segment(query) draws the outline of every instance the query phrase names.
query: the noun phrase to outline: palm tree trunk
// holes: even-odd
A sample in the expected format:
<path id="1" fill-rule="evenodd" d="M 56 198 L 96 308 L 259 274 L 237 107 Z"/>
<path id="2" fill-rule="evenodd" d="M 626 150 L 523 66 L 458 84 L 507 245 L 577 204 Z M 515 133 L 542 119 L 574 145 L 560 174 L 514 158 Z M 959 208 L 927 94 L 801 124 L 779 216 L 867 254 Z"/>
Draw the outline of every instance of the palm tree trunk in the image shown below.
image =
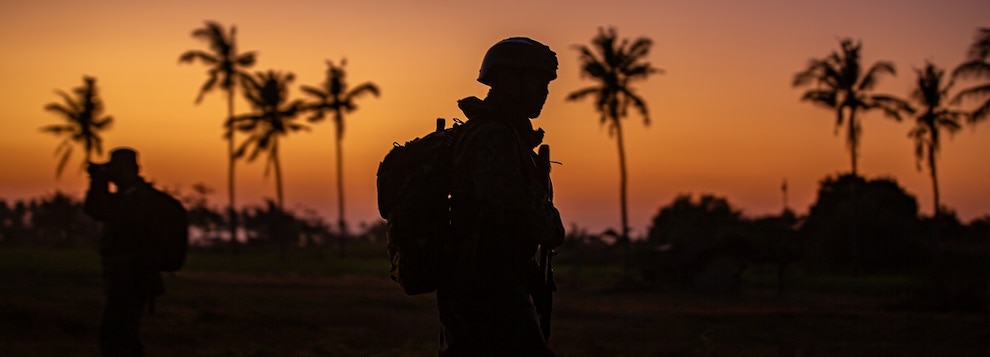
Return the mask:
<path id="1" fill-rule="evenodd" d="M 857 130 L 855 112 L 851 111 L 848 124 L 848 138 L 847 136 L 851 159 L 851 168 L 853 176 L 858 176 L 858 154 L 859 140 Z"/>
<path id="2" fill-rule="evenodd" d="M 850 109 L 848 125 L 849 129 L 848 136 L 851 158 L 853 181 L 853 185 L 850 191 L 852 202 L 850 209 L 850 270 L 857 271 L 860 261 L 860 243 L 858 239 L 858 207 L 859 203 L 858 188 L 858 171 L 857 162 L 858 156 L 859 138 L 856 114 L 855 109 Z"/>
<path id="3" fill-rule="evenodd" d="M 227 131 L 228 151 L 228 206 L 229 228 L 231 253 L 236 256 L 238 252 L 237 232 L 238 228 L 238 218 L 235 206 L 234 176 L 235 172 L 234 143 L 234 133 L 232 121 L 234 114 L 234 88 L 228 89 L 228 115 L 225 127 Z"/>
<path id="4" fill-rule="evenodd" d="M 338 243 L 339 254 L 342 258 L 344 254 L 344 244 L 348 233 L 345 218 L 345 208 L 342 159 L 342 138 L 343 140 L 342 123 L 343 117 L 339 110 L 335 114 L 335 131 L 336 138 L 335 142 L 336 150 L 336 169 L 337 179 L 338 201 L 338 226 L 340 230 L 339 234 Z"/>
<path id="5" fill-rule="evenodd" d="M 277 137 L 272 144 L 272 163 L 274 168 L 276 189 L 277 207 L 276 219 L 277 219 L 275 232 L 280 249 L 280 260 L 284 261 L 286 257 L 287 241 L 286 229 L 287 219 L 284 213 L 284 196 L 282 182 L 282 177 L 278 149 L 278 141 Z"/>
<path id="6" fill-rule="evenodd" d="M 630 247 L 631 243 L 629 235 L 627 192 L 627 171 L 623 135 L 619 118 L 613 118 L 615 127 L 619 158 L 620 180 L 621 230 L 621 234 L 620 238 L 624 247 L 624 270 L 628 273 L 631 267 L 630 256 Z"/>
<path id="7" fill-rule="evenodd" d="M 939 189 L 938 185 L 936 165 L 935 151 L 934 142 L 928 148 L 928 154 L 930 173 L 932 181 L 933 189 L 933 203 L 934 207 L 933 214 L 934 217 L 938 217 L 940 214 L 940 204 Z"/>
<path id="8" fill-rule="evenodd" d="M 85 162 L 87 165 L 92 162 L 91 156 L 92 152 L 91 145 L 87 142 L 84 149 L 85 151 Z"/>
<path id="9" fill-rule="evenodd" d="M 937 175 L 935 153 L 935 134 L 937 129 L 933 127 L 929 127 L 933 138 L 932 142 L 928 146 L 928 151 L 929 167 L 932 180 L 933 190 L 933 203 L 934 207 L 932 220 L 931 233 L 931 241 L 930 245 L 931 253 L 933 277 L 937 279 L 937 273 L 940 267 L 939 250 L 939 238 L 941 231 L 940 202 Z"/>

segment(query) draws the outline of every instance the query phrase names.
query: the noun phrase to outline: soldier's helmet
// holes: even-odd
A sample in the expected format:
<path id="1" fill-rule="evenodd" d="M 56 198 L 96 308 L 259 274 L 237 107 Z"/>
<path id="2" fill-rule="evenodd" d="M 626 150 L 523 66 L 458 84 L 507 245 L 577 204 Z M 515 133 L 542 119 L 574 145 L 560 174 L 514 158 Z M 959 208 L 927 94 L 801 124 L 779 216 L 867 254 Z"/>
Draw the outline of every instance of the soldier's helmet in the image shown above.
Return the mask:
<path id="1" fill-rule="evenodd" d="M 491 87 L 491 75 L 493 71 L 500 68 L 531 69 L 546 73 L 551 80 L 556 79 L 556 72 L 558 65 L 556 54 L 547 46 L 530 38 L 522 37 L 512 37 L 498 42 L 488 50 L 482 62 L 479 74 L 478 81 Z"/>

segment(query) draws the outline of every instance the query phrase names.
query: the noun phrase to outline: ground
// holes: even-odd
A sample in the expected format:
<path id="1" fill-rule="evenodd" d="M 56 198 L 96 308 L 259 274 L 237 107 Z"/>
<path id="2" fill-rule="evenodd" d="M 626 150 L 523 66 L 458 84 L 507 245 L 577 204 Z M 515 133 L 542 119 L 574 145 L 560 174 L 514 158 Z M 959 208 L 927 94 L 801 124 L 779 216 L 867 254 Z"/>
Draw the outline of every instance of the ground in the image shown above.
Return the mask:
<path id="1" fill-rule="evenodd" d="M 990 314 L 946 314 L 897 309 L 898 293 L 855 289 L 805 289 L 789 291 L 779 297 L 770 288 L 746 288 L 736 296 L 711 296 L 682 292 L 618 289 L 610 284 L 574 284 L 567 266 L 560 268 L 561 290 L 556 296 L 551 347 L 560 356 L 746 355 L 759 356 L 904 355 L 931 356 L 990 355 Z M 167 294 L 158 300 L 155 313 L 145 318 L 142 332 L 149 356 L 435 356 L 438 325 L 433 295 L 407 297 L 387 276 L 387 261 L 375 259 L 338 259 L 332 254 L 301 254 L 282 263 L 274 253 L 261 258 L 195 253 L 185 270 L 166 278 Z M 97 324 L 102 304 L 96 254 L 87 250 L 0 249 L 0 356 L 91 356 L 97 354 Z"/>

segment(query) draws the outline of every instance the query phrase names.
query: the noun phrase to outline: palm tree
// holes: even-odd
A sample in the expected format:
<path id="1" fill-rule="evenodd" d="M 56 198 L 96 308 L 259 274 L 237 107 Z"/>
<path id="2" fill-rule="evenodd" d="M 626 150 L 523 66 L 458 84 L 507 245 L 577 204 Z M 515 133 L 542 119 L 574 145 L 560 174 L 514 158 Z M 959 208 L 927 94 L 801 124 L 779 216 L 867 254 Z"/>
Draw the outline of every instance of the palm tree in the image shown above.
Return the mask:
<path id="1" fill-rule="evenodd" d="M 335 129 L 337 188 L 338 192 L 338 225 L 340 229 L 341 237 L 346 236 L 347 232 L 345 217 L 345 210 L 342 157 L 342 142 L 344 134 L 344 115 L 351 113 L 357 109 L 355 100 L 368 93 L 378 97 L 380 93 L 378 86 L 368 81 L 349 89 L 345 78 L 347 74 L 343 68 L 346 64 L 346 59 L 342 59 L 339 66 L 335 66 L 332 61 L 326 60 L 328 67 L 325 80 L 320 87 L 302 86 L 302 91 L 314 97 L 315 101 L 307 105 L 307 109 L 313 111 L 313 115 L 307 119 L 311 122 L 318 122 L 324 120 L 326 112 L 332 112 Z"/>
<path id="2" fill-rule="evenodd" d="M 814 85 L 804 93 L 801 100 L 836 111 L 836 133 L 844 123 L 847 128 L 846 141 L 851 157 L 853 175 L 857 175 L 857 161 L 862 129 L 858 114 L 876 109 L 882 110 L 888 116 L 900 122 L 902 112 L 908 111 L 909 105 L 903 100 L 891 96 L 871 93 L 881 75 L 885 74 L 896 75 L 895 65 L 888 61 L 877 61 L 863 73 L 860 58 L 861 43 L 846 38 L 840 41 L 841 51 L 834 51 L 824 59 L 812 59 L 806 69 L 796 74 L 792 84 L 795 87 Z"/>
<path id="3" fill-rule="evenodd" d="M 650 120 L 646 101 L 635 93 L 631 85 L 634 81 L 645 80 L 650 74 L 663 72 L 647 62 L 646 58 L 653 43 L 651 39 L 646 37 L 639 37 L 632 41 L 628 39 L 618 40 L 616 30 L 611 27 L 607 29 L 599 28 L 599 34 L 592 39 L 592 46 L 578 45 L 576 47 L 580 53 L 581 77 L 589 77 L 598 83 L 570 93 L 566 98 L 567 101 L 577 101 L 593 95 L 595 99 L 594 107 L 600 114 L 600 124 L 608 126 L 610 136 L 616 136 L 619 158 L 621 218 L 621 240 L 626 246 L 626 263 L 628 269 L 628 257 L 629 235 L 627 193 L 627 172 L 621 119 L 626 118 L 630 104 L 642 115 L 645 125 L 649 125 Z"/>
<path id="4" fill-rule="evenodd" d="M 922 163 L 926 158 L 933 186 L 934 207 L 933 216 L 938 218 L 940 211 L 939 191 L 936 166 L 936 158 L 940 148 L 940 138 L 943 130 L 951 134 L 961 129 L 960 119 L 967 117 L 967 113 L 963 111 L 948 109 L 945 105 L 949 98 L 948 93 L 952 86 L 952 82 L 943 85 L 944 71 L 928 61 L 924 68 L 915 70 L 917 74 L 917 86 L 912 90 L 911 99 L 922 108 L 916 119 L 916 126 L 909 132 L 909 136 L 915 140 L 915 152 L 919 171 Z"/>
<path id="5" fill-rule="evenodd" d="M 227 116 L 224 135 L 228 142 L 228 212 L 230 219 L 230 234 L 232 247 L 236 247 L 237 227 L 235 204 L 234 175 L 234 137 L 231 125 L 234 114 L 234 101 L 236 84 L 248 76 L 246 69 L 254 64 L 256 60 L 256 51 L 250 51 L 242 54 L 237 51 L 235 36 L 237 27 L 231 26 L 229 32 L 225 31 L 222 25 L 213 21 L 206 21 L 204 27 L 195 29 L 192 33 L 193 38 L 205 41 L 209 44 L 211 52 L 199 50 L 188 50 L 179 57 L 179 63 L 192 63 L 198 60 L 209 67 L 207 80 L 202 86 L 196 100 L 197 104 L 201 102 L 204 95 L 209 92 L 219 88 L 227 93 Z"/>
<path id="6" fill-rule="evenodd" d="M 974 124 L 984 120 L 990 116 L 990 28 L 979 28 L 974 41 L 971 45 L 967 57 L 967 61 L 957 67 L 953 72 L 953 78 L 958 78 L 987 79 L 988 81 L 960 91 L 953 100 L 953 103 L 958 103 L 962 101 L 971 99 L 981 102 L 971 113 L 969 117 L 969 123 Z"/>
<path id="7" fill-rule="evenodd" d="M 235 117 L 231 123 L 237 130 L 249 133 L 249 137 L 242 143 L 235 153 L 236 158 L 244 157 L 249 148 L 251 152 L 247 157 L 247 161 L 254 161 L 261 152 L 267 153 L 265 176 L 272 170 L 274 171 L 276 188 L 276 207 L 279 212 L 270 223 L 280 247 L 280 257 L 284 261 L 287 241 L 285 234 L 284 206 L 281 165 L 279 157 L 279 138 L 300 130 L 308 130 L 307 126 L 294 122 L 302 107 L 302 101 L 288 101 L 288 89 L 295 76 L 291 73 L 283 73 L 271 70 L 256 73 L 256 78 L 245 77 L 243 84 L 245 97 L 254 109 L 254 113 Z"/>
<path id="8" fill-rule="evenodd" d="M 100 156 L 103 152 L 100 132 L 109 128 L 113 120 L 112 116 L 103 116 L 104 106 L 99 96 L 94 77 L 84 76 L 84 85 L 73 89 L 75 98 L 60 90 L 55 91 L 63 99 L 64 104 L 55 102 L 47 104 L 43 109 L 57 114 L 66 121 L 61 124 L 55 124 L 44 126 L 39 130 L 65 138 L 57 147 L 55 153 L 57 155 L 61 154 L 56 170 L 56 178 L 59 178 L 73 151 L 73 143 L 81 145 L 84 151 L 84 160 L 81 167 L 92 161 L 92 156 L 94 152 Z"/>
<path id="9" fill-rule="evenodd" d="M 288 87 L 294 79 L 292 72 L 284 73 L 271 70 L 265 72 L 257 72 L 255 78 L 245 76 L 243 84 L 245 97 L 254 109 L 254 113 L 234 117 L 231 124 L 235 126 L 238 131 L 247 132 L 249 136 L 234 153 L 235 158 L 243 158 L 250 149 L 247 161 L 254 161 L 262 151 L 267 154 L 265 176 L 274 169 L 276 188 L 277 206 L 280 210 L 284 208 L 284 198 L 282 184 L 281 164 L 279 158 L 279 138 L 286 136 L 290 133 L 309 129 L 306 125 L 294 122 L 295 117 L 301 112 L 302 102 L 298 100 L 289 102 L 288 97 Z"/>

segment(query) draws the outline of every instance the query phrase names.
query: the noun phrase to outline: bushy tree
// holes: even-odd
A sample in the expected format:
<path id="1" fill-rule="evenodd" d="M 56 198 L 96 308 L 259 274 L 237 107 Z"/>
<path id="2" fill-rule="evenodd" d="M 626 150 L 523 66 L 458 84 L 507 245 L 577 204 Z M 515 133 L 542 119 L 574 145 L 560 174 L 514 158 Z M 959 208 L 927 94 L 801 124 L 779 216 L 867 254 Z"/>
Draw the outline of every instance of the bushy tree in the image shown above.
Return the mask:
<path id="1" fill-rule="evenodd" d="M 655 250 L 645 270 L 647 277 L 666 280 L 679 284 L 692 286 L 694 289 L 715 292 L 736 291 L 748 248 L 740 235 L 741 212 L 733 208 L 726 199 L 704 194 L 697 200 L 692 200 L 691 195 L 680 195 L 669 205 L 660 209 L 659 213 L 654 218 L 648 234 L 648 241 Z"/>
<path id="2" fill-rule="evenodd" d="M 820 266 L 861 273 L 897 268 L 904 268 L 918 265 L 922 257 L 919 236 L 918 205 L 915 197 L 909 194 L 892 179 L 885 178 L 870 180 L 849 174 L 836 177 L 827 177 L 821 183 L 816 201 L 811 208 L 802 230 L 807 241 L 805 256 L 809 261 Z"/>

